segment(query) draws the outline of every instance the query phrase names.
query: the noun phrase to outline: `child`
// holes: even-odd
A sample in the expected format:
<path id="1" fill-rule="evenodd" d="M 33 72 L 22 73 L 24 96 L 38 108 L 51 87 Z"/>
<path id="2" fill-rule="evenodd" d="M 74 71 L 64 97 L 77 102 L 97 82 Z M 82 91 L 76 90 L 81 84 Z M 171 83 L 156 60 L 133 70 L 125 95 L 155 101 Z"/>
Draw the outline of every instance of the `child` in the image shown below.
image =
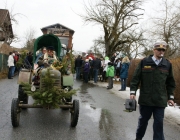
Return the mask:
<path id="1" fill-rule="evenodd" d="M 112 62 L 108 62 L 108 67 L 106 73 L 106 77 L 108 77 L 108 85 L 107 89 L 112 89 L 113 88 L 113 84 L 114 72 L 114 66 Z"/>

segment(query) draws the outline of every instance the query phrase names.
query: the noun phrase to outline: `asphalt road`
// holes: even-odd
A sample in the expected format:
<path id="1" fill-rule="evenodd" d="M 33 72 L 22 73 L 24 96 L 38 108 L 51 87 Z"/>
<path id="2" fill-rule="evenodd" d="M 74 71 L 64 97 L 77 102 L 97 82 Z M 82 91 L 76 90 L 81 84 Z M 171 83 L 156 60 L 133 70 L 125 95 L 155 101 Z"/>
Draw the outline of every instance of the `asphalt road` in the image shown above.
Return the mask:
<path id="1" fill-rule="evenodd" d="M 22 110 L 21 114 L 20 123 L 19 127 L 13 129 L 11 122 L 11 105 L 12 99 L 18 97 L 17 90 L 18 92 L 17 76 L 12 80 L 6 79 L 0 80 L 0 140 L 135 140 L 135 133 L 137 125 L 137 121 L 139 116 L 139 112 L 137 111 L 129 113 L 124 111 L 124 99 L 122 99 L 115 94 L 108 90 L 104 88 L 97 85 L 91 84 L 85 84 L 80 81 L 74 81 L 74 88 L 79 90 L 76 96 L 72 98 L 80 100 L 80 111 L 78 125 L 74 128 L 70 128 L 70 113 L 68 110 L 54 109 L 50 110 L 42 109 L 37 109 L 30 108 L 26 110 Z M 165 136 L 166 140 L 180 140 L 180 129 L 178 125 L 169 123 L 168 121 L 164 121 L 164 126 Z M 153 121 L 153 117 L 149 122 L 146 134 L 143 140 L 152 140 L 153 131 L 152 129 Z M 33 103 L 33 99 L 29 98 L 29 103 Z"/>

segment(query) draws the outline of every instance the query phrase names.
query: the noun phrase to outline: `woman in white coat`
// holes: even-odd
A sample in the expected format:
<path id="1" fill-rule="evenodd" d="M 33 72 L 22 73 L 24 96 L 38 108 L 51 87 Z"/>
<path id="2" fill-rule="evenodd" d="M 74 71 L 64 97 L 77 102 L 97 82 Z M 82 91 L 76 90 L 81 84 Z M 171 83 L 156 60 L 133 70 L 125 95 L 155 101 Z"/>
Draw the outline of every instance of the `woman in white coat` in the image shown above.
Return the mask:
<path id="1" fill-rule="evenodd" d="M 14 72 L 13 74 L 14 60 L 14 56 L 15 54 L 11 52 L 9 54 L 8 61 L 7 61 L 9 69 L 8 74 L 8 79 L 14 79 L 12 78 L 14 74 Z"/>

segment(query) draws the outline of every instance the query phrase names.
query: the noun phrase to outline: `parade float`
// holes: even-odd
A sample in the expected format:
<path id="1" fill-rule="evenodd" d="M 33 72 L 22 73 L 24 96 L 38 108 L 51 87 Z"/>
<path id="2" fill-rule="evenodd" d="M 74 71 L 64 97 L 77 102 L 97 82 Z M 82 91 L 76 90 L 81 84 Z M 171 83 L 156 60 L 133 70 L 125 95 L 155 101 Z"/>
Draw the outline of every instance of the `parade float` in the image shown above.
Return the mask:
<path id="1" fill-rule="evenodd" d="M 41 57 L 34 66 L 27 68 L 22 68 L 19 73 L 18 84 L 19 84 L 18 91 L 18 98 L 13 98 L 11 106 L 11 119 L 13 127 L 18 127 L 20 120 L 20 113 L 28 108 L 35 108 L 52 109 L 56 109 L 60 108 L 64 110 L 69 110 L 71 115 L 71 126 L 74 127 L 77 125 L 79 116 L 79 101 L 75 99 L 72 101 L 72 96 L 77 92 L 73 88 L 73 79 L 74 61 L 72 53 L 72 36 L 74 32 L 73 30 L 69 30 L 68 28 L 63 26 L 53 31 L 60 34 L 60 36 L 52 32 L 52 26 L 48 26 L 42 29 L 43 35 L 37 38 L 34 44 L 33 61 L 34 63 L 37 58 L 37 52 L 44 47 L 48 48 L 49 46 L 53 46 L 53 50 L 56 55 L 56 59 L 52 58 L 48 58 L 44 59 Z M 69 38 L 65 41 L 67 47 L 62 47 L 61 37 L 65 38 L 62 34 L 66 33 L 65 37 Z M 28 99 L 30 95 L 33 98 L 34 102 L 33 104 L 28 104 Z M 49 28 L 51 32 L 48 33 Z M 67 34 L 68 31 L 69 37 Z"/>

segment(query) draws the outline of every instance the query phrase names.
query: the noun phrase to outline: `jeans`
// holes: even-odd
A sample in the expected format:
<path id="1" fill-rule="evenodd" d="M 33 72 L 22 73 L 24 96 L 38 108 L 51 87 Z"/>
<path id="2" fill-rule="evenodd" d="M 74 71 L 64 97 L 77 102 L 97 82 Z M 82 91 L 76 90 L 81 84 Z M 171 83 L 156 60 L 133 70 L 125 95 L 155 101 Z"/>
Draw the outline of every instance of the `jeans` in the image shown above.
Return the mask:
<path id="1" fill-rule="evenodd" d="M 14 65 L 12 69 L 12 74 L 11 74 L 13 78 L 15 71 L 16 67 Z"/>
<path id="2" fill-rule="evenodd" d="M 79 80 L 80 79 L 81 67 L 76 67 L 76 79 Z"/>
<path id="3" fill-rule="evenodd" d="M 93 69 L 94 77 L 94 83 L 97 83 L 98 79 L 98 69 Z"/>
<path id="4" fill-rule="evenodd" d="M 12 76 L 13 72 L 13 67 L 15 66 L 10 66 L 9 69 L 8 74 L 8 78 L 12 78 L 13 74 Z"/>
<path id="5" fill-rule="evenodd" d="M 126 90 L 126 79 L 128 78 L 121 78 L 121 90 Z"/>
<path id="6" fill-rule="evenodd" d="M 139 107 L 140 115 L 138 123 L 138 126 L 136 134 L 136 138 L 138 139 L 142 139 L 144 136 L 148 123 L 148 122 L 152 115 L 153 114 L 154 121 L 153 126 L 153 132 L 154 132 L 153 136 L 153 140 L 164 140 L 163 127 L 164 111 L 165 108 L 163 107 L 147 106 L 140 105 Z"/>

